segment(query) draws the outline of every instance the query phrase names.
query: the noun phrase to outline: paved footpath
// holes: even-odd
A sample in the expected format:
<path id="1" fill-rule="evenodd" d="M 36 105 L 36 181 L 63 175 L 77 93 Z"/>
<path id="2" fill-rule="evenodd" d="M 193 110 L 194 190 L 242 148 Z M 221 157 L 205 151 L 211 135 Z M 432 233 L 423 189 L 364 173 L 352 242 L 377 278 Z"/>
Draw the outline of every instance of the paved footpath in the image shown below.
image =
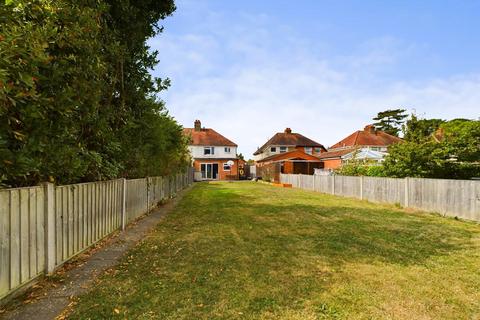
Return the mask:
<path id="1" fill-rule="evenodd" d="M 165 204 L 154 210 L 136 223 L 129 226 L 125 231 L 120 233 L 107 245 L 92 254 L 83 264 L 68 271 L 64 274 L 65 278 L 62 284 L 54 288 L 48 289 L 44 297 L 27 304 L 22 305 L 16 309 L 0 315 L 0 319 L 43 319 L 41 320 L 54 319 L 61 315 L 64 309 L 68 307 L 74 297 L 78 296 L 87 291 L 97 276 L 102 274 L 107 269 L 116 265 L 125 252 L 131 248 L 156 226 L 163 217 L 174 208 L 177 203 L 191 187 L 179 192 L 175 198 L 170 200 Z"/>

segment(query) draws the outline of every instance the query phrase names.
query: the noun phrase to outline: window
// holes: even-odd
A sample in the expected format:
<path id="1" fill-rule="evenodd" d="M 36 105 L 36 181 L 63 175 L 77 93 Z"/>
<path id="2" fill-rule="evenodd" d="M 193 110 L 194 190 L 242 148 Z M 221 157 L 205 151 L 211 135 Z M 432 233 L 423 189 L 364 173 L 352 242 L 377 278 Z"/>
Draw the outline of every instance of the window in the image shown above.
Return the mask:
<path id="1" fill-rule="evenodd" d="M 314 149 L 315 153 L 321 153 L 321 148 L 317 147 Z"/>
<path id="2" fill-rule="evenodd" d="M 276 147 L 272 147 L 271 146 L 270 151 L 274 153 L 275 151 L 276 153 Z"/>
<path id="3" fill-rule="evenodd" d="M 310 147 L 306 147 L 304 148 L 305 152 L 305 153 L 310 154 L 312 154 L 312 149 L 314 148 Z"/>
<path id="4" fill-rule="evenodd" d="M 202 163 L 201 166 L 202 179 L 217 179 L 219 167 L 218 163 Z"/>
<path id="5" fill-rule="evenodd" d="M 214 155 L 214 147 L 204 147 L 204 155 Z"/>
<path id="6" fill-rule="evenodd" d="M 225 147 L 224 149 L 225 153 L 230 153 L 231 151 L 230 147 Z"/>
<path id="7" fill-rule="evenodd" d="M 371 147 L 370 149 L 373 151 L 380 151 L 380 148 L 378 147 Z"/>
<path id="8" fill-rule="evenodd" d="M 279 149 L 280 153 L 284 153 L 287 152 L 287 147 L 285 146 L 281 146 Z"/>
<path id="9" fill-rule="evenodd" d="M 231 167 L 227 164 L 229 163 L 223 163 L 223 170 L 226 171 L 230 171 L 231 169 Z"/>

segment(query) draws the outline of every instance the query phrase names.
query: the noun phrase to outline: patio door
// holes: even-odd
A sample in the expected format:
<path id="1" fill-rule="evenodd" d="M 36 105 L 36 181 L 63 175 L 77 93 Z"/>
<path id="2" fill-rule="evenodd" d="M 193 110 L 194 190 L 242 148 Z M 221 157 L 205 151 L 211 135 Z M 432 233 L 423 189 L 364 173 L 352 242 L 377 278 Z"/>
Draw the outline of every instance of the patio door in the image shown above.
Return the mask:
<path id="1" fill-rule="evenodd" d="M 218 176 L 218 164 L 216 163 L 202 163 L 201 166 L 202 179 L 211 179 L 216 180 Z"/>

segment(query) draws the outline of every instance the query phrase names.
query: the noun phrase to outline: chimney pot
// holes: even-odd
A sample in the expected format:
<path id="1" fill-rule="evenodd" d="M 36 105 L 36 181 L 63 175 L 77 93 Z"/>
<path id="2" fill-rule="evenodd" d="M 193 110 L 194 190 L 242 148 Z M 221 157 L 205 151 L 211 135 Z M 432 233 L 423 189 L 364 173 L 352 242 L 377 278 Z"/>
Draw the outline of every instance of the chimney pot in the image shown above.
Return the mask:
<path id="1" fill-rule="evenodd" d="M 290 134 L 292 132 L 291 128 L 286 128 L 284 132 L 288 134 Z"/>
<path id="2" fill-rule="evenodd" d="M 195 119 L 194 126 L 194 130 L 197 131 L 201 131 L 201 121 L 197 119 L 196 121 Z"/>

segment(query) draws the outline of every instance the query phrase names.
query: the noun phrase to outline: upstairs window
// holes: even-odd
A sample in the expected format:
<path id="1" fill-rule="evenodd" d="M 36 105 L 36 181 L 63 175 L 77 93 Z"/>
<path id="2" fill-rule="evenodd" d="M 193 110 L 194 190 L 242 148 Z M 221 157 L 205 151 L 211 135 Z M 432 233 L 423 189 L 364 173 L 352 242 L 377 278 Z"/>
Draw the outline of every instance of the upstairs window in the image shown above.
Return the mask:
<path id="1" fill-rule="evenodd" d="M 305 152 L 305 153 L 310 154 L 312 154 L 312 149 L 314 148 L 310 147 L 306 147 L 304 148 Z"/>
<path id="2" fill-rule="evenodd" d="M 316 153 L 321 153 L 321 148 L 317 147 L 314 149 L 315 154 Z"/>
<path id="3" fill-rule="evenodd" d="M 204 155 L 214 155 L 214 147 L 204 147 Z"/>
<path id="4" fill-rule="evenodd" d="M 270 150 L 273 154 L 274 153 L 276 152 L 276 147 L 271 147 Z"/>
<path id="5" fill-rule="evenodd" d="M 279 149 L 280 153 L 284 153 L 287 152 L 287 147 L 285 146 L 281 146 Z"/>
<path id="6" fill-rule="evenodd" d="M 230 153 L 231 152 L 231 148 L 229 147 L 225 147 L 224 150 L 225 153 Z"/>

